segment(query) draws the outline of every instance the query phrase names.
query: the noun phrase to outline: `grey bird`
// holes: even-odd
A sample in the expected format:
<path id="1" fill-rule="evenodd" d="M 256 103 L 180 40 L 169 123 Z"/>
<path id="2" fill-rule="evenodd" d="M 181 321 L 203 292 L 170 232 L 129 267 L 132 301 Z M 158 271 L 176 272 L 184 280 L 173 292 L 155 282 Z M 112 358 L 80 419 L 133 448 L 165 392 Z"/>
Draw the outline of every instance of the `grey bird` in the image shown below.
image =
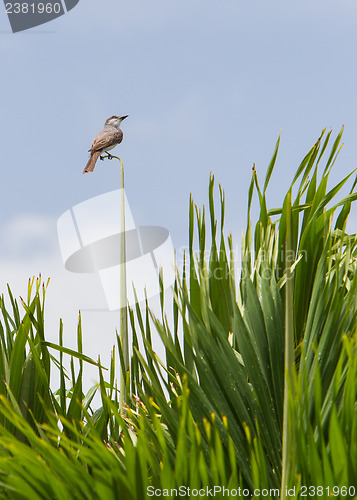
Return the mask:
<path id="1" fill-rule="evenodd" d="M 114 115 L 107 119 L 102 130 L 97 134 L 89 151 L 91 155 L 87 164 L 83 171 L 83 174 L 94 170 L 96 163 L 101 154 L 105 152 L 109 155 L 108 151 L 112 149 L 122 142 L 123 137 L 123 133 L 120 127 L 121 122 L 129 115 L 119 116 Z"/>

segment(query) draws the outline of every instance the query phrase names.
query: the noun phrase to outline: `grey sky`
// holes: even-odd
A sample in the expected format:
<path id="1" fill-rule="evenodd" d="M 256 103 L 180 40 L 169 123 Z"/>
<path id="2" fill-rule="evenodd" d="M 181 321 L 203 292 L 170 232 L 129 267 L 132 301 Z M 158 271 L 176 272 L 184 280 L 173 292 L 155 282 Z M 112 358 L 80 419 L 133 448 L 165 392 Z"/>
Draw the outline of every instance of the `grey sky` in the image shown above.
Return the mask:
<path id="1" fill-rule="evenodd" d="M 246 214 L 247 191 L 253 161 L 262 182 L 278 135 L 282 128 L 281 150 L 268 194 L 271 205 L 278 206 L 299 162 L 325 126 L 333 128 L 335 136 L 345 123 L 344 146 L 332 182 L 357 166 L 357 135 L 356 4 L 353 0 L 325 1 L 300 0 L 296 2 L 258 0 L 251 2 L 236 0 L 145 1 L 81 0 L 72 11 L 46 25 L 18 34 L 11 34 L 4 6 L 0 5 L 1 108 L 0 120 L 2 161 L 0 220 L 0 258 L 3 280 L 27 283 L 27 278 L 46 262 L 60 267 L 55 231 L 56 217 L 75 204 L 119 186 L 119 170 L 113 161 L 99 162 L 93 174 L 82 175 L 92 140 L 109 115 L 130 114 L 123 124 L 124 141 L 115 151 L 123 159 L 126 171 L 126 191 L 136 223 L 142 225 L 160 225 L 170 229 L 175 247 L 187 244 L 187 211 L 190 191 L 198 205 L 206 203 L 209 172 L 213 172 L 226 191 L 227 209 L 227 231 L 233 231 L 238 245 Z"/>
<path id="2" fill-rule="evenodd" d="M 268 2 L 212 1 L 169 2 L 161 0 L 152 2 L 81 1 L 70 13 L 38 29 L 14 35 L 3 31 L 8 29 L 8 20 L 2 7 L 0 45 L 2 73 L 1 90 L 1 129 L 3 145 L 3 189 L 1 209 L 2 219 L 27 211 L 57 215 L 76 202 L 112 188 L 119 180 L 115 166 L 107 162 L 100 165 L 93 176 L 81 174 L 93 137 L 111 114 L 130 114 L 123 124 L 124 139 L 119 151 L 126 168 L 126 186 L 134 215 L 143 223 L 157 222 L 170 228 L 179 245 L 186 239 L 187 200 L 191 190 L 198 203 L 205 201 L 209 171 L 213 171 L 226 190 L 228 206 L 237 213 L 245 209 L 246 193 L 253 161 L 262 177 L 281 127 L 282 131 L 281 155 L 271 193 L 272 198 L 290 178 L 297 163 L 325 126 L 334 128 L 335 134 L 345 124 L 345 148 L 340 160 L 340 168 L 346 170 L 353 166 L 356 158 L 356 83 L 355 48 L 357 39 L 355 22 L 357 9 L 353 1 L 325 2 L 298 1 L 298 5 L 281 1 Z"/>

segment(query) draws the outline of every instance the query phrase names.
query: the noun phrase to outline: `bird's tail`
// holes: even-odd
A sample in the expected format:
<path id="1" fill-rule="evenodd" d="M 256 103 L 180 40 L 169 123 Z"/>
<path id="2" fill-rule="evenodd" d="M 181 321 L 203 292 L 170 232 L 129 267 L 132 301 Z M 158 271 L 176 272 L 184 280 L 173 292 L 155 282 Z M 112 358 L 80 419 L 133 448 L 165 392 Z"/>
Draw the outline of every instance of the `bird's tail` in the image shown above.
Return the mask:
<path id="1" fill-rule="evenodd" d="M 91 153 L 91 155 L 86 166 L 83 171 L 83 174 L 88 172 L 92 172 L 94 169 L 97 161 L 101 153 L 96 151 L 96 152 Z"/>

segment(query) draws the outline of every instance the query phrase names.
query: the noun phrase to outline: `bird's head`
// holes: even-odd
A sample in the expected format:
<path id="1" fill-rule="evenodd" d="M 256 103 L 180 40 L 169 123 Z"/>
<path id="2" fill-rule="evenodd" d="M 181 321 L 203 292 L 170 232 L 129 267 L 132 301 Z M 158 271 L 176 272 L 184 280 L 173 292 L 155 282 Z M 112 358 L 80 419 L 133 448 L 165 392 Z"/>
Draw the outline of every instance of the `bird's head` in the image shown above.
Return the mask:
<path id="1" fill-rule="evenodd" d="M 123 120 L 129 116 L 129 115 L 118 116 L 114 115 L 112 116 L 106 120 L 105 125 L 106 126 L 112 126 L 119 129 L 120 125 Z"/>

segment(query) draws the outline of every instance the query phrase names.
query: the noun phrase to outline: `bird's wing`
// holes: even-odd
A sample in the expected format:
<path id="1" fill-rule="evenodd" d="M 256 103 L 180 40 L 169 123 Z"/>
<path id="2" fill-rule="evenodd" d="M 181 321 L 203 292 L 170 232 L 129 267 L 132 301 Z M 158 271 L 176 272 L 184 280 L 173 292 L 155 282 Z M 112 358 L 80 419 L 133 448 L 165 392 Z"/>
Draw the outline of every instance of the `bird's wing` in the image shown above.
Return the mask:
<path id="1" fill-rule="evenodd" d="M 113 128 L 113 131 L 104 132 L 100 132 L 95 138 L 89 152 L 105 151 L 107 147 L 113 146 L 118 144 L 122 141 L 123 135 L 122 131 Z"/>

